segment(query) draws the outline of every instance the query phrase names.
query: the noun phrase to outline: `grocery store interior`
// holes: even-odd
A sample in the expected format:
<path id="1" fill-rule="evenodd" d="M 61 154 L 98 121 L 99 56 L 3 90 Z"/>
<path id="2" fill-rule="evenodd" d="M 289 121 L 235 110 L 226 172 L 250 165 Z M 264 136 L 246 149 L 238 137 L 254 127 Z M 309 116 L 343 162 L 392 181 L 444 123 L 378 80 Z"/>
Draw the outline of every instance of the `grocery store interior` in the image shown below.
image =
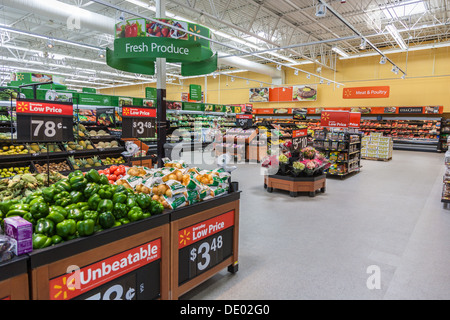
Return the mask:
<path id="1" fill-rule="evenodd" d="M 448 0 L 106 0 L 0 0 L 0 299 L 19 300 L 101 299 L 184 300 L 421 300 L 450 298 L 450 150 L 450 36 Z"/>

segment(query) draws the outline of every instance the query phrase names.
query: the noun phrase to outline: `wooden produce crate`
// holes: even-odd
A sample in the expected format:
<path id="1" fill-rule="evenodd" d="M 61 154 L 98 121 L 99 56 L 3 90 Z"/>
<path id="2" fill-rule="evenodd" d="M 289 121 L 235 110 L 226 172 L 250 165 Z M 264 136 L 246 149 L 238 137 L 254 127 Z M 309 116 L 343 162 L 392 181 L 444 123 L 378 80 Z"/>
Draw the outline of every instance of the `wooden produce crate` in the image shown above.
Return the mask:
<path id="1" fill-rule="evenodd" d="M 54 246 L 30 252 L 31 300 L 82 300 L 86 299 L 103 300 L 121 299 L 128 300 L 135 300 L 169 299 L 169 248 L 170 244 L 169 231 L 169 214 L 165 213 L 145 219 L 102 231 L 88 237 L 79 238 Z"/>
<path id="2" fill-rule="evenodd" d="M 240 192 L 233 192 L 228 194 L 173 211 L 171 215 L 170 231 L 171 237 L 171 299 L 177 299 L 182 295 L 205 281 L 225 268 L 232 273 L 237 272 L 238 266 L 239 206 Z"/>
<path id="3" fill-rule="evenodd" d="M 264 186 L 270 194 L 274 189 L 278 189 L 288 191 L 291 197 L 296 197 L 298 194 L 298 192 L 308 192 L 310 197 L 314 197 L 316 195 L 316 191 L 325 192 L 326 188 L 326 173 L 318 176 L 313 176 L 297 177 L 277 175 L 269 175 L 264 177 Z"/>
<path id="4" fill-rule="evenodd" d="M 28 262 L 28 255 L 22 255 L 0 263 L 0 300 L 29 300 L 30 296 L 29 291 L 29 281 L 27 264 Z"/>

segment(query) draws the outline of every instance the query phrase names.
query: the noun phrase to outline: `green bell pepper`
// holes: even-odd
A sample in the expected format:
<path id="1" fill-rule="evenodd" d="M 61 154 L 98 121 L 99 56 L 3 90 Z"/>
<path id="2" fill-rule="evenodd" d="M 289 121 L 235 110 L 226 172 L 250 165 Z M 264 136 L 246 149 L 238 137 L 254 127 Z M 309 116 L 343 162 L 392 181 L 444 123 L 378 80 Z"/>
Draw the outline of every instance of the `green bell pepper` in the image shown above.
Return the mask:
<path id="1" fill-rule="evenodd" d="M 143 219 L 145 219 L 151 217 L 151 213 L 147 212 L 144 212 L 143 215 Z"/>
<path id="2" fill-rule="evenodd" d="M 54 184 L 55 189 L 62 191 L 65 191 L 70 192 L 72 190 L 68 179 L 62 179 Z"/>
<path id="3" fill-rule="evenodd" d="M 57 192 L 55 188 L 53 187 L 47 187 L 42 190 L 42 195 L 45 202 L 49 203 L 53 201 L 53 199 Z"/>
<path id="4" fill-rule="evenodd" d="M 54 201 L 64 198 L 66 198 L 70 197 L 70 193 L 67 191 L 61 191 L 57 189 L 56 188 L 57 192 L 54 196 L 53 198 L 53 202 Z"/>
<path id="5" fill-rule="evenodd" d="M 57 224 L 63 221 L 66 217 L 60 211 L 54 210 L 52 211 L 50 211 L 46 218 L 52 221 L 56 224 Z"/>
<path id="6" fill-rule="evenodd" d="M 118 186 L 116 185 L 115 193 L 124 193 L 126 196 L 127 192 L 126 193 L 127 189 L 126 187 L 122 185 L 118 185 Z"/>
<path id="7" fill-rule="evenodd" d="M 98 184 L 94 183 L 88 183 L 83 191 L 83 193 L 86 199 L 87 199 L 90 197 L 94 194 L 95 194 L 99 191 L 100 187 Z"/>
<path id="8" fill-rule="evenodd" d="M 73 191 L 70 193 L 71 201 L 74 204 L 80 203 L 78 202 L 82 202 L 86 199 L 84 199 L 84 195 L 79 191 Z"/>
<path id="9" fill-rule="evenodd" d="M 19 201 L 17 200 L 10 200 L 6 201 L 0 202 L 0 212 L 2 212 L 5 216 L 9 210 L 11 205 L 19 203 Z"/>
<path id="10" fill-rule="evenodd" d="M 67 217 L 68 219 L 72 219 L 76 221 L 79 221 L 84 219 L 84 213 L 80 209 L 76 208 L 74 209 L 69 210 L 68 216 Z"/>
<path id="11" fill-rule="evenodd" d="M 72 190 L 83 190 L 86 186 L 88 182 L 86 178 L 83 176 L 74 176 L 69 180 Z"/>
<path id="12" fill-rule="evenodd" d="M 110 184 L 109 181 L 108 177 L 104 174 L 100 174 L 100 179 L 98 183 L 102 185 L 108 185 Z"/>
<path id="13" fill-rule="evenodd" d="M 14 210 L 21 210 L 30 211 L 31 206 L 30 204 L 26 204 L 18 203 L 19 204 L 14 204 L 9 207 L 9 211 Z"/>
<path id="14" fill-rule="evenodd" d="M 87 220 L 78 221 L 77 224 L 77 231 L 79 235 L 83 237 L 86 236 L 92 235 L 94 233 L 95 221 L 91 219 L 85 219 Z"/>
<path id="15" fill-rule="evenodd" d="M 122 193 L 114 193 L 113 197 L 112 199 L 114 203 L 120 203 L 125 204 L 127 200 L 127 198 L 126 194 Z"/>
<path id="16" fill-rule="evenodd" d="M 74 177 L 79 176 L 83 176 L 84 178 L 84 175 L 82 171 L 80 170 L 76 170 L 72 172 L 68 175 L 68 178 L 69 180 Z"/>
<path id="17" fill-rule="evenodd" d="M 41 197 L 43 200 L 41 192 L 34 192 L 30 194 L 24 199 L 26 200 L 23 200 L 24 203 L 29 204 L 35 199 Z"/>
<path id="18" fill-rule="evenodd" d="M 131 222 L 136 221 L 143 219 L 143 212 L 141 208 L 139 207 L 134 207 L 128 212 L 127 217 Z"/>
<path id="19" fill-rule="evenodd" d="M 66 197 L 68 198 L 62 198 L 55 201 L 55 205 L 64 207 L 72 203 L 72 201 L 70 197 Z"/>
<path id="20" fill-rule="evenodd" d="M 116 203 L 114 204 L 113 213 L 115 218 L 118 219 L 124 218 L 127 217 L 128 211 L 126 204 L 120 203 Z"/>
<path id="21" fill-rule="evenodd" d="M 88 205 L 91 210 L 97 210 L 97 209 L 99 202 L 103 199 L 97 194 L 93 194 L 88 200 Z"/>
<path id="22" fill-rule="evenodd" d="M 150 211 L 152 215 L 156 215 L 161 214 L 164 210 L 164 206 L 160 203 L 156 201 L 155 201 L 156 203 L 151 206 L 151 210 Z"/>
<path id="23" fill-rule="evenodd" d="M 28 213 L 30 212 L 27 211 L 18 209 L 14 209 L 9 211 L 8 212 L 5 217 L 20 216 L 22 217 Z"/>
<path id="24" fill-rule="evenodd" d="M 38 220 L 38 219 L 46 217 L 49 213 L 49 206 L 44 202 L 37 202 L 32 205 L 30 209 L 30 212 L 35 219 Z"/>
<path id="25" fill-rule="evenodd" d="M 127 218 L 122 218 L 118 220 L 120 221 L 122 225 L 125 224 L 130 223 L 130 220 Z"/>
<path id="26" fill-rule="evenodd" d="M 113 193 L 109 187 L 110 186 L 104 186 L 99 189 L 98 194 L 102 199 L 112 199 L 113 195 Z"/>
<path id="27" fill-rule="evenodd" d="M 85 220 L 89 219 L 94 220 L 95 223 L 99 222 L 98 221 L 98 217 L 99 213 L 97 211 L 89 210 L 88 211 L 84 211 L 84 218 Z"/>
<path id="28" fill-rule="evenodd" d="M 149 207 L 151 202 L 151 198 L 146 194 L 145 193 L 141 193 L 136 196 L 136 201 L 141 209 L 145 209 Z"/>
<path id="29" fill-rule="evenodd" d="M 53 235 L 51 238 L 52 241 L 52 245 L 55 245 L 60 243 L 64 241 L 63 240 L 61 236 L 57 235 Z"/>
<path id="30" fill-rule="evenodd" d="M 52 238 L 42 234 L 33 234 L 32 239 L 33 250 L 34 249 L 40 249 L 51 246 L 52 244 Z"/>
<path id="31" fill-rule="evenodd" d="M 46 218 L 42 218 L 38 220 L 37 221 L 34 230 L 36 234 L 41 234 L 52 237 L 55 233 L 55 223 L 51 220 Z"/>
<path id="32" fill-rule="evenodd" d="M 128 209 L 129 210 L 133 208 L 134 207 L 138 206 L 138 203 L 136 201 L 136 197 L 133 195 L 129 195 L 127 198 L 126 205 Z"/>
<path id="33" fill-rule="evenodd" d="M 98 183 L 100 180 L 100 175 L 97 170 L 93 169 L 90 169 L 86 174 L 85 176 L 86 178 L 89 182 L 93 182 Z"/>
<path id="34" fill-rule="evenodd" d="M 79 208 L 78 207 L 78 203 L 72 203 L 68 205 L 64 208 L 67 212 L 68 212 L 73 209 Z"/>
<path id="35" fill-rule="evenodd" d="M 56 234 L 58 235 L 64 239 L 68 239 L 68 237 L 72 236 L 75 234 L 76 230 L 76 221 L 72 219 L 66 219 L 56 225 Z"/>
<path id="36" fill-rule="evenodd" d="M 25 213 L 22 217 L 23 218 L 34 225 L 36 224 L 36 218 L 35 220 L 30 212 Z"/>
<path id="37" fill-rule="evenodd" d="M 98 222 L 103 229 L 107 229 L 113 227 L 115 222 L 115 220 L 114 216 L 111 211 L 107 211 L 99 214 Z"/>
<path id="38" fill-rule="evenodd" d="M 55 212 L 57 212 L 61 214 L 66 218 L 68 214 L 67 210 L 60 206 L 54 205 L 50 206 L 49 209 L 50 213 Z"/>
<path id="39" fill-rule="evenodd" d="M 98 212 L 100 213 L 104 212 L 111 211 L 113 210 L 114 204 L 112 200 L 108 199 L 102 199 L 99 203 L 97 209 Z"/>
<path id="40" fill-rule="evenodd" d="M 30 206 L 37 202 L 46 202 L 42 196 L 38 196 L 34 198 L 29 202 Z"/>

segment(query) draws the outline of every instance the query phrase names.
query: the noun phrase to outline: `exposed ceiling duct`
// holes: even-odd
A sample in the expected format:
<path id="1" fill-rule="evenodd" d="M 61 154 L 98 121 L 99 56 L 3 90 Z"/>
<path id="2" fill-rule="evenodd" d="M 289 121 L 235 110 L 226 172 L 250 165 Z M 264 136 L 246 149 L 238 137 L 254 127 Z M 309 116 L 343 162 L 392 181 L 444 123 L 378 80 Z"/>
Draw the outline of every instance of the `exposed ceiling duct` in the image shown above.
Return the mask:
<path id="1" fill-rule="evenodd" d="M 115 19 L 99 14 L 68 4 L 55 0 L 2 0 L 1 3 L 6 6 L 20 10 L 31 12 L 40 16 L 66 23 L 69 25 L 76 23 L 83 29 L 88 29 L 108 34 L 113 32 L 116 23 Z M 220 59 L 220 55 L 224 55 L 219 52 L 219 64 L 242 68 L 257 73 L 267 75 L 273 78 L 273 84 L 284 84 L 284 72 L 268 66 L 237 57 Z"/>

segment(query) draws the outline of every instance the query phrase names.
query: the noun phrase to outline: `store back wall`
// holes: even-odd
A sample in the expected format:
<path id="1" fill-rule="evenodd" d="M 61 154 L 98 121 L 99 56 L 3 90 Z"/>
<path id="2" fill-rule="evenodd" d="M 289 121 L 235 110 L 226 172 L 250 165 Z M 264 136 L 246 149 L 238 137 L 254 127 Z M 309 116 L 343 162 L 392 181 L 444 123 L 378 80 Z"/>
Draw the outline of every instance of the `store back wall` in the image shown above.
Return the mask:
<path id="1" fill-rule="evenodd" d="M 255 108 L 318 107 L 373 106 L 409 106 L 444 105 L 444 112 L 450 112 L 450 48 L 444 48 L 415 51 L 399 54 L 390 54 L 389 58 L 409 74 L 403 81 L 400 73 L 396 76 L 391 70 L 392 66 L 388 63 L 383 65 L 379 64 L 380 57 L 378 56 L 357 59 L 337 60 L 337 72 L 332 71 L 322 68 L 322 76 L 345 84 L 345 87 L 378 86 L 390 86 L 390 98 L 362 99 L 343 99 L 343 87 L 338 88 L 334 85 L 321 84 L 315 79 L 306 79 L 306 75 L 300 71 L 297 77 L 292 69 L 286 69 L 286 85 L 313 84 L 318 84 L 318 97 L 316 102 L 297 102 L 253 103 Z M 220 75 L 215 79 L 211 76 L 207 77 L 207 103 L 234 104 L 248 103 L 249 88 L 260 87 L 259 83 L 251 81 L 247 84 L 246 80 L 235 78 L 233 83 L 230 76 Z M 167 100 L 181 100 L 181 93 L 189 91 L 189 84 L 200 84 L 205 91 L 205 77 L 184 79 L 183 86 L 167 84 Z M 100 93 L 129 96 L 145 97 L 145 85 L 104 89 Z M 243 72 L 234 74 L 237 76 L 270 83 L 271 79 L 269 77 L 251 72 Z M 301 69 L 315 73 L 316 66 L 312 64 L 297 66 Z M 147 86 L 155 86 L 153 83 Z"/>

